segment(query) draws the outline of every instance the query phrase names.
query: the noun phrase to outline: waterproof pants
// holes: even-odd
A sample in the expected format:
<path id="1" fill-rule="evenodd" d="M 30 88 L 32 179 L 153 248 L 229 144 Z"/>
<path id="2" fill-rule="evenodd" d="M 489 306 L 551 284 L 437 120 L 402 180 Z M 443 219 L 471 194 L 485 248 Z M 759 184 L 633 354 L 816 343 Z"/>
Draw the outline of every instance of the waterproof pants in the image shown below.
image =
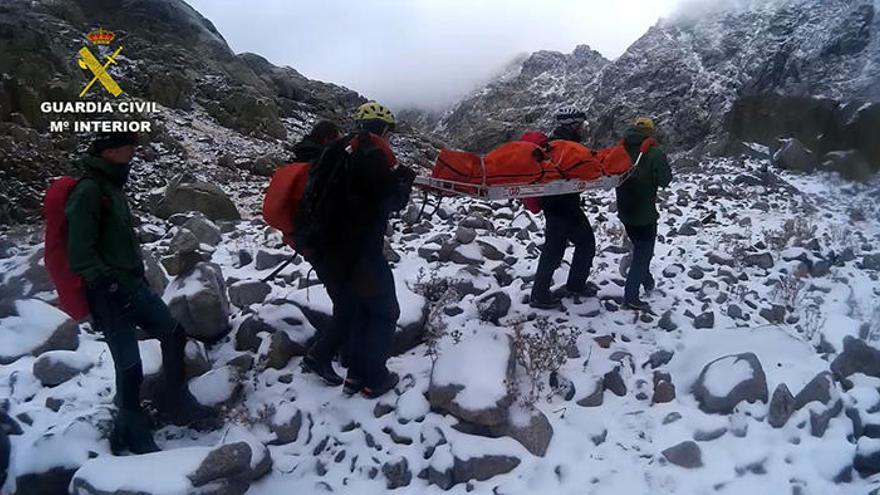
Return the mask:
<path id="1" fill-rule="evenodd" d="M 321 362 L 328 362 L 345 346 L 345 359 L 348 365 L 350 378 L 361 381 L 367 388 L 381 385 L 388 375 L 386 363 L 397 321 L 400 313 L 392 271 L 380 249 L 372 249 L 360 256 L 347 278 L 335 277 L 327 264 L 320 262 L 313 265 L 325 285 L 333 303 L 333 319 L 326 331 L 320 332 L 310 352 L 313 358 Z"/>
<path id="2" fill-rule="evenodd" d="M 554 272 L 561 264 L 568 242 L 572 243 L 575 248 L 572 261 L 567 280 L 567 289 L 576 292 L 583 290 L 591 269 L 596 250 L 596 243 L 594 233 L 589 221 L 582 211 L 558 213 L 554 213 L 545 210 L 545 241 L 539 261 L 531 299 L 544 301 L 549 299 Z"/>
<path id="3" fill-rule="evenodd" d="M 625 302 L 634 302 L 639 300 L 639 289 L 643 286 L 647 289 L 652 289 L 654 285 L 654 280 L 650 272 L 650 264 L 653 257 L 657 233 L 657 223 L 644 226 L 635 226 L 625 225 L 626 232 L 633 245 L 633 252 L 632 263 L 628 272 L 625 285 L 624 298 Z"/>
<path id="4" fill-rule="evenodd" d="M 163 369 L 169 384 L 175 386 L 185 383 L 184 358 L 185 334 L 174 319 L 164 301 L 150 290 L 144 283 L 138 283 L 124 290 L 130 298 L 131 304 L 127 312 L 92 294 L 88 294 L 88 300 L 95 328 L 102 332 L 110 350 L 116 373 L 117 397 L 117 406 L 134 411 L 140 407 L 140 389 L 143 378 L 142 364 L 136 334 L 136 327 L 140 327 L 150 335 L 160 341 L 163 357 Z"/>

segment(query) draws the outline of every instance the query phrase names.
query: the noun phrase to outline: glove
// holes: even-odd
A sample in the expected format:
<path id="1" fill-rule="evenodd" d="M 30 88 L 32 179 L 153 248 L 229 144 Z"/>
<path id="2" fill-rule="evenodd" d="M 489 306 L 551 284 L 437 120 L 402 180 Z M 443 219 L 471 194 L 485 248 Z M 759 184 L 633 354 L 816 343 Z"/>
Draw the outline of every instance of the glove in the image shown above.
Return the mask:
<path id="1" fill-rule="evenodd" d="M 413 184 L 415 179 L 417 175 L 413 170 L 408 167 L 400 165 L 394 170 L 394 174 L 397 180 L 404 186 L 409 187 Z"/>

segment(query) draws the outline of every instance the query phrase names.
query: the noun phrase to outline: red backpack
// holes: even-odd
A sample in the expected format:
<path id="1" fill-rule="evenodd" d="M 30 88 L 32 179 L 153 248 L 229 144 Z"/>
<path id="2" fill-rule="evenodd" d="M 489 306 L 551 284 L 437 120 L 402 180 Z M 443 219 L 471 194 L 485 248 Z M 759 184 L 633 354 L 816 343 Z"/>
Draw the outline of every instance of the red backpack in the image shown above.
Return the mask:
<path id="1" fill-rule="evenodd" d="M 66 202 L 79 180 L 73 177 L 66 176 L 53 181 L 47 190 L 44 199 L 45 238 L 44 259 L 46 269 L 58 292 L 60 308 L 74 320 L 78 322 L 88 317 L 90 311 L 86 297 L 83 278 L 72 272 L 70 268 L 68 253 L 68 226 L 65 212 Z"/>
<path id="2" fill-rule="evenodd" d="M 282 232 L 286 243 L 295 248 L 294 234 L 296 217 L 300 202 L 304 194 L 308 182 L 311 163 L 294 163 L 282 166 L 273 174 L 263 202 L 262 211 L 266 223 Z"/>

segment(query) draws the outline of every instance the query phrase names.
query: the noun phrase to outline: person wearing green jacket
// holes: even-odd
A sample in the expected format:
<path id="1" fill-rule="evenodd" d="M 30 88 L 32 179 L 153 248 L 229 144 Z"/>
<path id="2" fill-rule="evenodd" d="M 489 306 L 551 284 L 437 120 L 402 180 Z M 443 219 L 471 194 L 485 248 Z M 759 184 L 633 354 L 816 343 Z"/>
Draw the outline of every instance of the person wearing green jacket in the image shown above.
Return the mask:
<path id="1" fill-rule="evenodd" d="M 653 137 L 655 129 L 654 123 L 650 118 L 642 117 L 624 134 L 623 143 L 633 162 L 638 162 L 632 174 L 616 189 L 618 215 L 633 245 L 632 263 L 627 274 L 624 293 L 624 306 L 630 309 L 648 310 L 649 306 L 639 298 L 639 291 L 642 286 L 647 291 L 653 290 L 655 282 L 650 272 L 650 264 L 654 253 L 659 215 L 656 207 L 657 189 L 668 186 L 672 179 L 671 169 L 666 155 L 655 146 L 642 154 L 640 150 L 642 143 L 647 139 Z"/>
<path id="2" fill-rule="evenodd" d="M 137 326 L 160 340 L 163 358 L 163 370 L 167 388 L 157 408 L 173 424 L 184 425 L 214 417 L 213 409 L 200 405 L 188 390 L 184 366 L 185 332 L 174 319 L 162 299 L 151 291 L 144 278 L 145 272 L 140 246 L 134 232 L 132 218 L 124 188 L 127 182 L 138 138 L 134 133 L 102 133 L 97 135 L 88 154 L 80 160 L 81 178 L 69 196 L 65 210 L 69 230 L 68 253 L 71 270 L 83 278 L 93 326 L 103 334 L 113 358 L 116 375 L 116 402 L 119 412 L 111 438 L 111 447 L 115 454 L 127 450 L 137 455 L 159 450 L 152 436 L 149 418 L 141 408 L 140 391 L 143 375 L 136 331 Z"/>

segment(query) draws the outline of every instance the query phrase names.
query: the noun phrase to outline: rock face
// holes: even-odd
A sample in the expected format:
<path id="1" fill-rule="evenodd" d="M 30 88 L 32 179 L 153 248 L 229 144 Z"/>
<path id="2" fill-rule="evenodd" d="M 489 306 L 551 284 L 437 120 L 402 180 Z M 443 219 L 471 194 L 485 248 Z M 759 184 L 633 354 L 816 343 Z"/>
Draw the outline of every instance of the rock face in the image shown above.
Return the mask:
<path id="1" fill-rule="evenodd" d="M 176 320 L 181 323 L 188 335 L 198 340 L 209 343 L 214 342 L 228 333 L 230 329 L 229 320 L 229 302 L 226 291 L 226 287 L 220 266 L 203 262 L 196 265 L 191 273 L 175 279 L 166 290 L 164 298 Z"/>
<path id="2" fill-rule="evenodd" d="M 707 413 L 726 414 L 732 413 L 737 405 L 743 401 L 753 402 L 757 401 L 768 402 L 768 393 L 766 379 L 761 363 L 753 353 L 724 356 L 713 361 L 704 367 L 697 381 L 692 388 L 692 392 L 699 404 L 700 409 Z"/>
<path id="3" fill-rule="evenodd" d="M 79 327 L 61 311 L 39 300 L 30 299 L 17 301 L 10 308 L 10 314 L 0 320 L 0 364 L 9 364 L 26 355 L 38 356 L 48 351 L 59 350 L 76 350 L 79 345 Z"/>
<path id="4" fill-rule="evenodd" d="M 158 217 L 166 219 L 175 214 L 194 211 L 202 213 L 211 220 L 237 220 L 241 218 L 237 208 L 221 188 L 213 184 L 195 181 L 189 182 L 183 182 L 184 177 L 178 177 L 167 187 L 164 195 L 155 206 L 154 213 Z"/>

